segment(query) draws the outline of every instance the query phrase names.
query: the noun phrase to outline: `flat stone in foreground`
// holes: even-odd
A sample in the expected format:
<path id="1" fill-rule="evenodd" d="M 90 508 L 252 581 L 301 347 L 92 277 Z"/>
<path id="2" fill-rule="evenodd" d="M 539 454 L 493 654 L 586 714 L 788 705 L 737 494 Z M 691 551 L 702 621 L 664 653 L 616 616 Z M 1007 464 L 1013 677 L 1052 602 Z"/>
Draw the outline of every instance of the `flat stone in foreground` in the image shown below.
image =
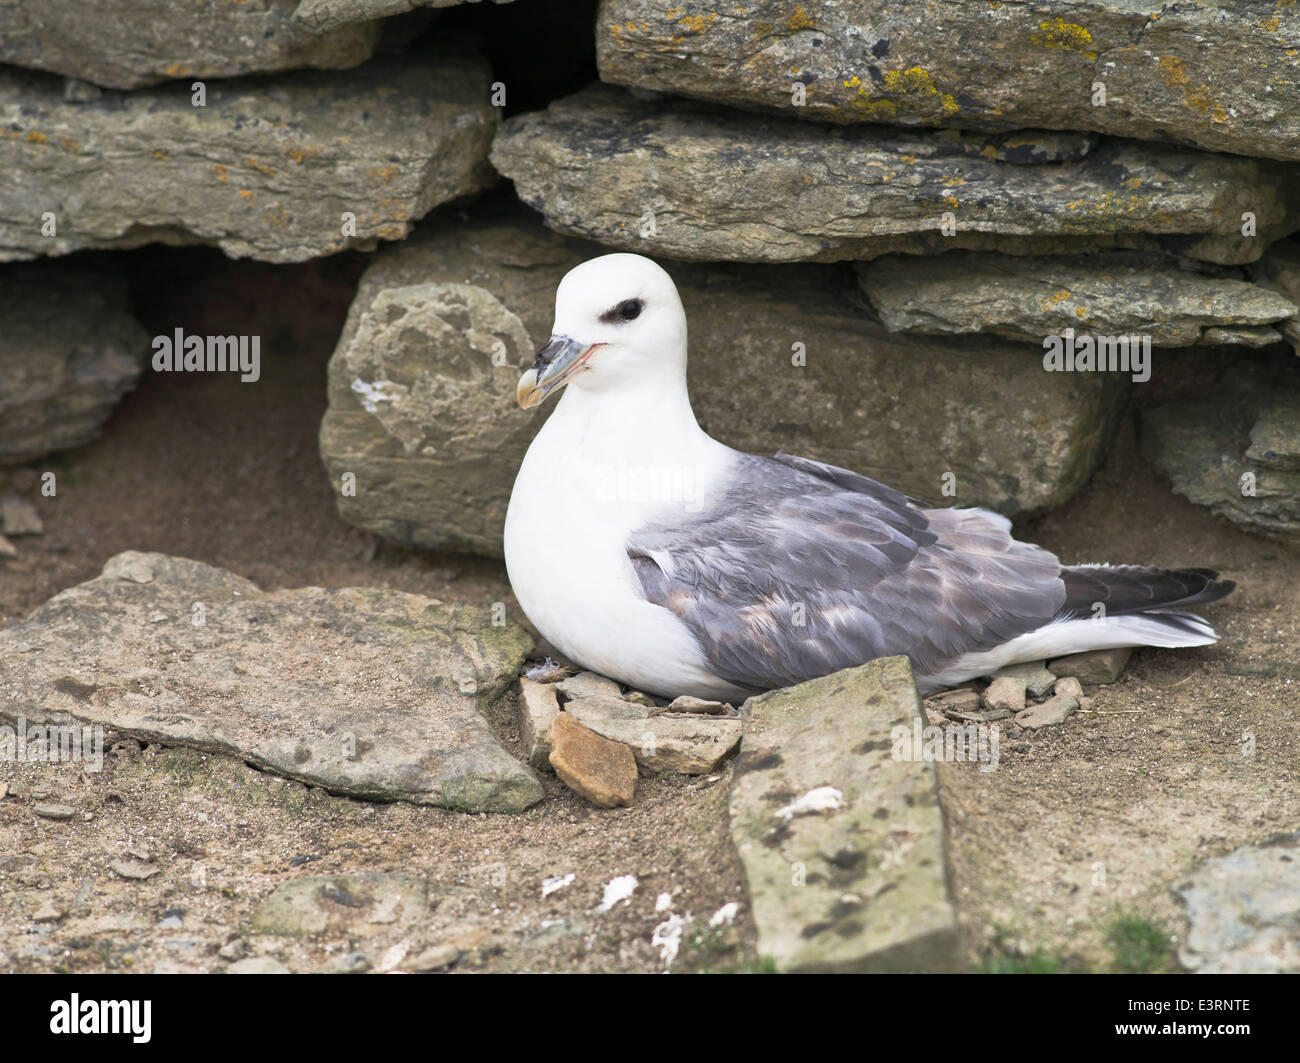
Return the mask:
<path id="1" fill-rule="evenodd" d="M 86 248 L 131 248 L 150 243 L 213 244 L 232 257 L 291 263 L 348 249 L 373 249 L 379 240 L 403 239 L 414 221 L 438 204 L 477 192 L 495 180 L 485 157 L 499 118 L 489 99 L 491 75 L 486 63 L 461 49 L 334 74 L 299 72 L 276 78 L 210 83 L 204 107 L 194 107 L 188 82 L 129 92 L 108 92 L 88 102 L 67 101 L 59 78 L 0 68 L 0 173 L 0 261 L 63 254 Z M 42 231 L 46 214 L 53 214 L 54 235 Z"/>
<path id="2" fill-rule="evenodd" d="M 0 717 L 11 723 L 101 725 L 110 732 L 242 758 L 251 764 L 343 795 L 384 800 L 396 799 L 468 811 L 520 812 L 543 798 L 541 782 L 498 743 L 483 716 L 512 684 L 531 642 L 518 625 L 492 626 L 487 609 L 446 605 L 429 598 L 374 588 L 310 588 L 264 592 L 238 575 L 197 562 L 153 553 L 128 552 L 111 558 L 98 578 L 59 593 L 23 622 L 0 631 Z"/>
<path id="3" fill-rule="evenodd" d="M 891 731 L 896 727 L 912 728 L 921 707 L 907 658 L 882 659 L 750 700 L 730 798 L 732 836 L 745 872 L 757 927 L 759 956 L 771 956 L 781 971 L 935 971 L 959 969 L 961 961 L 954 907 L 947 881 L 943 823 L 933 762 L 893 760 Z"/>
<path id="4" fill-rule="evenodd" d="M 1290 835 L 1264 845 L 1243 847 L 1225 856 L 1209 860 L 1175 889 L 1186 906 L 1189 923 L 1187 938 L 1178 955 L 1184 966 L 1201 973 L 1300 973 L 1300 835 Z"/>

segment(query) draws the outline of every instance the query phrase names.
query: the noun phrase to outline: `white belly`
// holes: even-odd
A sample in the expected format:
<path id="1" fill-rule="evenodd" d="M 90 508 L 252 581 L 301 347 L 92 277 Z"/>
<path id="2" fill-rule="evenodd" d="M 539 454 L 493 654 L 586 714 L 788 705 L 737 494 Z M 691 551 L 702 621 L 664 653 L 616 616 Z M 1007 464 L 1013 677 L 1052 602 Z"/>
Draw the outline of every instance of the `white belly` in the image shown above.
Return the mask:
<path id="1" fill-rule="evenodd" d="M 515 483 L 505 523 L 505 557 L 511 585 L 525 614 L 547 640 L 573 662 L 642 691 L 668 698 L 686 694 L 702 697 L 734 698 L 743 692 L 714 676 L 708 669 L 698 643 L 688 629 L 672 612 L 646 601 L 625 548 L 630 531 L 673 509 L 670 505 L 636 502 L 591 489 L 593 484 L 609 483 L 610 469 L 596 465 L 568 440 L 553 416 L 529 449 Z"/>

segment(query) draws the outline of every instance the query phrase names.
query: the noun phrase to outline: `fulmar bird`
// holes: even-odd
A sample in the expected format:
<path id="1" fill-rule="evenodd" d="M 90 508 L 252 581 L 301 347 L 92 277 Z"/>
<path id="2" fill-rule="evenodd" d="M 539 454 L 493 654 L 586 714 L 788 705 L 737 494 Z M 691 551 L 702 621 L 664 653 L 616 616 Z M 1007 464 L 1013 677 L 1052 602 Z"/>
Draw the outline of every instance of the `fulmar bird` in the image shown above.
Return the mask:
<path id="1" fill-rule="evenodd" d="M 687 321 L 674 283 L 662 268 L 642 256 L 611 253 L 568 271 L 558 287 L 553 335 L 517 386 L 519 405 L 530 408 L 567 385 L 557 407 L 530 445 L 513 488 L 505 525 L 505 552 L 510 582 L 526 615 L 560 652 L 587 668 L 654 695 L 731 699 L 808 680 L 882 656 L 907 655 L 923 692 L 992 673 L 1006 665 L 1089 650 L 1131 646 L 1187 647 L 1213 644 L 1219 636 L 1207 622 L 1181 609 L 1216 600 L 1235 586 L 1208 569 L 1062 564 L 1051 552 L 1013 539 L 1009 519 L 980 508 L 937 508 L 853 472 L 791 455 L 761 457 L 739 452 L 711 438 L 697 423 L 687 393 Z"/>

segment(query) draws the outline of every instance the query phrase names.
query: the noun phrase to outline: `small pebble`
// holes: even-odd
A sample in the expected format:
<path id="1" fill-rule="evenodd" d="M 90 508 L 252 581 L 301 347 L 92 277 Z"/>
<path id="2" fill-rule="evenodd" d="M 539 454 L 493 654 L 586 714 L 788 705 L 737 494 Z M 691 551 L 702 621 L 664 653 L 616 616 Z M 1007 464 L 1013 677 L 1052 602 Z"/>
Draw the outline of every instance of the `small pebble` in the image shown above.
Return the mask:
<path id="1" fill-rule="evenodd" d="M 439 970 L 453 966 L 461 957 L 461 949 L 447 944 L 426 949 L 413 958 L 407 961 L 406 968 L 412 971 L 421 973 Z"/>
<path id="2" fill-rule="evenodd" d="M 51 802 L 35 804 L 34 809 L 36 815 L 42 818 L 59 821 L 65 821 L 71 819 L 75 814 L 75 808 L 69 805 Z"/>

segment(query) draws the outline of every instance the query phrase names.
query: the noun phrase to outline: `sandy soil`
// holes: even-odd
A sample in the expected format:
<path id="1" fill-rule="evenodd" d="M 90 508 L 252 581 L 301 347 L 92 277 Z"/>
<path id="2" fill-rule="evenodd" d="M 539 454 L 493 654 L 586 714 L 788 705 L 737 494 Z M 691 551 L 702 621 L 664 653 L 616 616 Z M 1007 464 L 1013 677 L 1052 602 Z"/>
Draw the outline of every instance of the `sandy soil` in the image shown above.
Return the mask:
<path id="1" fill-rule="evenodd" d="M 247 918 L 277 884 L 307 874 L 390 870 L 427 875 L 435 900 L 428 923 L 403 934 L 379 926 L 307 946 L 278 939 L 250 939 L 297 970 L 330 969 L 347 953 L 363 950 L 375 965 L 391 946 L 455 945 L 464 952 L 456 970 L 656 970 L 661 959 L 650 943 L 658 894 L 672 893 L 671 911 L 696 917 L 675 969 L 732 969 L 756 961 L 747 910 L 731 931 L 702 930 L 709 916 L 744 892 L 725 827 L 729 770 L 714 778 L 643 778 L 634 809 L 597 811 L 549 779 L 547 800 L 523 816 L 475 816 L 336 798 L 219 757 L 123 742 L 109 753 L 103 773 L 0 764 L 0 779 L 17 791 L 0 802 L 0 970 L 218 970 L 220 947 L 248 935 Z M 1001 768 L 986 775 L 967 765 L 942 766 L 953 881 L 973 966 L 990 950 L 1059 953 L 1072 968 L 1105 968 L 1104 926 L 1120 910 L 1146 915 L 1179 939 L 1186 931 L 1170 887 L 1199 860 L 1300 827 L 1296 796 L 1300 740 L 1300 556 L 1236 531 L 1175 496 L 1140 459 L 1129 426 L 1091 487 L 1064 509 L 1017 529 L 1070 561 L 1101 560 L 1217 566 L 1241 588 L 1205 613 L 1232 638 L 1204 651 L 1139 651 L 1120 683 L 1097 690 L 1096 716 L 1077 716 L 1058 728 L 1003 735 Z M 240 332 L 263 336 L 263 380 L 254 386 L 219 378 L 147 377 L 92 445 L 1 476 L 38 506 L 46 533 L 18 540 L 22 558 L 0 566 L 0 617 L 20 618 L 56 591 L 97 574 L 105 559 L 124 549 L 158 550 L 225 566 L 266 587 L 370 584 L 465 601 L 512 601 L 501 564 L 483 559 L 403 551 L 341 523 L 316 452 L 326 364 L 363 261 L 350 255 L 294 268 L 231 263 L 208 251 L 147 250 L 128 256 L 149 331 Z M 129 846 L 147 849 L 161 872 L 143 883 L 121 880 L 106 867 Z M 641 883 L 629 904 L 596 914 L 604 883 L 630 873 Z M 32 812 L 32 789 L 79 809 L 68 823 L 39 819 Z M 58 498 L 42 499 L 32 490 L 38 471 L 58 474 Z M 574 883 L 542 899 L 542 880 L 570 872 Z M 32 920 L 49 903 L 62 914 L 56 922 Z M 1254 734 L 1255 755 L 1242 755 L 1244 733 Z"/>

